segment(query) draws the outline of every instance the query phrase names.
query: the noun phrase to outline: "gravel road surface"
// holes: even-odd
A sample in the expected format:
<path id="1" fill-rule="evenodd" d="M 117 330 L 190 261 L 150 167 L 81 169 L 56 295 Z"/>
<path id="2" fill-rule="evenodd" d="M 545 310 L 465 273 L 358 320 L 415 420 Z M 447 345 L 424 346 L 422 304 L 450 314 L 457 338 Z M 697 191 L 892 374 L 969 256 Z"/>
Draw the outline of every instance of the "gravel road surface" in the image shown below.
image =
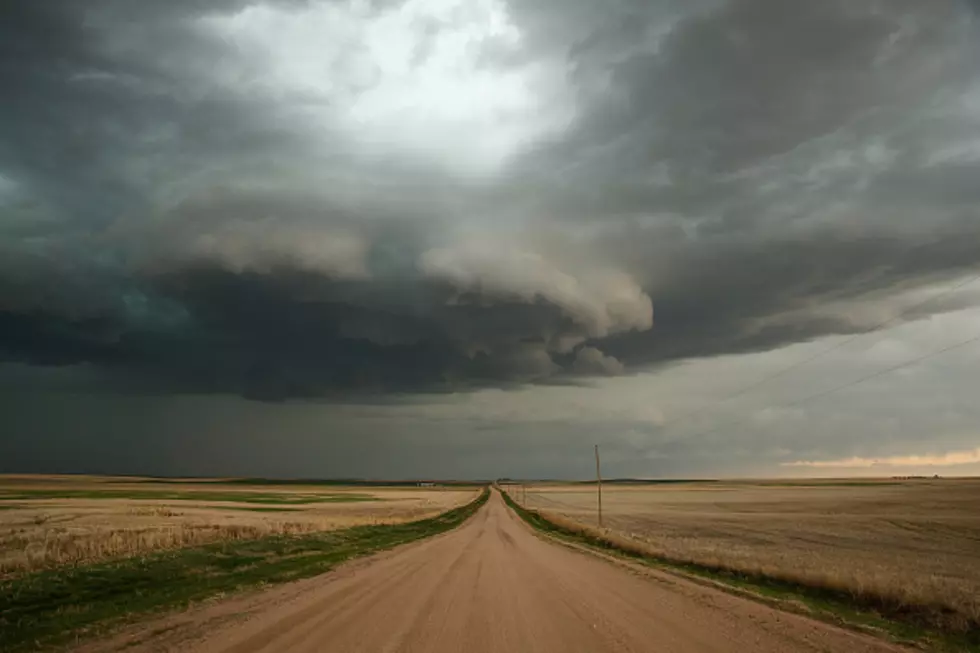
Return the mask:
<path id="1" fill-rule="evenodd" d="M 472 519 L 455 531 L 344 566 L 329 574 L 249 596 L 234 598 L 133 629 L 116 638 L 79 651 L 180 651 L 184 653 L 553 653 L 834 652 L 851 653 L 897 651 L 906 649 L 769 607 L 661 572 L 629 568 L 539 537 L 506 507 L 497 492 Z"/>

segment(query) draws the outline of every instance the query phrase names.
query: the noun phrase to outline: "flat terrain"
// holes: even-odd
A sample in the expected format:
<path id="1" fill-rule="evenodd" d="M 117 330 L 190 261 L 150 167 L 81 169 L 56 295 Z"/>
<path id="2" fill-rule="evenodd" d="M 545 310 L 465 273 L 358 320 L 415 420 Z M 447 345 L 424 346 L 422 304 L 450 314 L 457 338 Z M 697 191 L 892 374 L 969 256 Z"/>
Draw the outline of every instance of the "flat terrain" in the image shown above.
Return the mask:
<path id="1" fill-rule="evenodd" d="M 167 481 L 108 477 L 0 476 L 0 578 L 33 570 L 95 561 L 226 540 L 248 540 L 265 536 L 307 533 L 368 524 L 402 523 L 431 517 L 476 498 L 478 489 L 461 488 L 363 487 L 257 484 L 238 482 Z"/>
<path id="2" fill-rule="evenodd" d="M 186 653 L 358 652 L 552 652 L 556 653 L 649 652 L 669 653 L 846 651 L 850 653 L 899 651 L 890 644 L 771 608 L 649 569 L 630 569 L 537 537 L 494 493 L 486 505 L 460 529 L 346 566 L 333 572 L 268 591 L 196 609 L 125 631 L 113 639 L 74 650 L 90 653 L 125 650 L 130 652 L 179 650 Z"/>
<path id="3" fill-rule="evenodd" d="M 603 485 L 604 525 L 609 531 L 645 545 L 647 552 L 672 559 L 759 574 L 819 588 L 838 589 L 863 597 L 878 597 L 892 605 L 923 611 L 942 621 L 936 626 L 952 632 L 975 629 L 980 621 L 980 479 L 920 479 L 868 482 L 852 481 L 702 483 L 650 485 Z M 594 485 L 541 485 L 527 488 L 527 506 L 544 514 L 595 526 L 596 522 L 596 491 Z"/>

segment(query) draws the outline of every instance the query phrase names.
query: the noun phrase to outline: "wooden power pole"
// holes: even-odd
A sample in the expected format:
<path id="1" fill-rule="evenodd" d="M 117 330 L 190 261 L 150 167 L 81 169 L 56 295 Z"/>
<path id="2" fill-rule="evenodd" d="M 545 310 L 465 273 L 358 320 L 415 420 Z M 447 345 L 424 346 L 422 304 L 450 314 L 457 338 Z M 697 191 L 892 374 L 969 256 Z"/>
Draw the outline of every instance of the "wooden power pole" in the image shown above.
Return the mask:
<path id="1" fill-rule="evenodd" d="M 600 528 L 603 528 L 602 505 L 602 483 L 600 467 L 600 459 L 598 446 L 596 443 L 595 448 L 596 474 L 597 482 L 598 515 L 598 523 Z"/>

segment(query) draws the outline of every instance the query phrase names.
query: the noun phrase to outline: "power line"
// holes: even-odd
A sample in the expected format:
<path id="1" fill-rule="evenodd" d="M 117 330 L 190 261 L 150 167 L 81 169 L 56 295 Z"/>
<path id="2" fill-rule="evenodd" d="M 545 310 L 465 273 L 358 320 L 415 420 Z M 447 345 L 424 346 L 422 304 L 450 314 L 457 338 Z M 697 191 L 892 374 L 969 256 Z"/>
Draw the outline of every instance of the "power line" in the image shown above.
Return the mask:
<path id="1" fill-rule="evenodd" d="M 666 421 L 660 427 L 665 428 L 675 423 L 704 414 L 721 405 L 744 395 L 813 361 L 841 348 L 857 339 L 869 334 L 877 332 L 907 316 L 912 311 L 930 303 L 945 298 L 960 289 L 980 279 L 980 273 L 954 284 L 938 295 L 934 295 L 907 307 L 895 315 L 864 330 L 846 338 L 805 358 L 779 370 L 749 385 L 739 389 L 723 397 L 702 410 L 695 410 Z"/>
<path id="2" fill-rule="evenodd" d="M 766 407 L 766 409 L 779 408 L 787 408 L 796 406 L 834 394 L 888 374 L 910 367 L 928 359 L 971 344 L 980 341 L 980 333 L 970 339 L 951 345 L 930 353 L 914 358 L 897 365 L 877 371 L 873 373 L 844 384 L 822 391 L 815 393 L 793 401 Z M 751 416 L 729 423 L 725 423 L 719 426 L 688 436 L 695 438 L 709 435 L 728 427 L 738 427 L 750 421 L 752 417 Z"/>

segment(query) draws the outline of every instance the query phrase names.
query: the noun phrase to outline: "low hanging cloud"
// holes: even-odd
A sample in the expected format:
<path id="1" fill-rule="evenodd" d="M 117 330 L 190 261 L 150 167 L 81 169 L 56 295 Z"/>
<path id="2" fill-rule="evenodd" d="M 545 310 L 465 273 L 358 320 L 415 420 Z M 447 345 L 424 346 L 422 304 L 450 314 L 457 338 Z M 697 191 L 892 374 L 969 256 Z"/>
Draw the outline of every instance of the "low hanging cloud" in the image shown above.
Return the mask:
<path id="1" fill-rule="evenodd" d="M 754 351 L 872 327 L 922 289 L 953 282 L 980 271 L 980 147 L 971 139 L 979 127 L 978 22 L 972 4 L 837 0 L 790 8 L 778 0 L 624 2 L 609 10 L 588 2 L 456 2 L 296 3 L 288 0 L 148 3 L 90 2 L 18 3 L 0 26 L 0 90 L 17 101 L 0 104 L 0 361 L 36 365 L 81 364 L 99 369 L 98 380 L 122 392 L 229 393 L 269 400 L 504 387 L 624 374 L 675 361 Z M 951 306 L 921 308 L 918 318 Z"/>
<path id="2" fill-rule="evenodd" d="M 605 355 L 599 350 L 594 347 L 584 347 L 578 350 L 573 366 L 573 370 L 586 374 L 597 375 L 617 375 L 623 373 L 624 369 L 623 364 L 614 357 Z"/>
<path id="3" fill-rule="evenodd" d="M 462 291 L 514 297 L 521 301 L 532 302 L 539 298 L 560 308 L 562 312 L 583 329 L 583 337 L 600 338 L 613 334 L 633 330 L 645 331 L 653 326 L 652 304 L 650 299 L 633 279 L 624 273 L 608 269 L 587 269 L 587 263 L 571 261 L 561 265 L 518 243 L 498 242 L 485 238 L 465 241 L 453 247 L 432 249 L 422 255 L 420 265 L 421 272 L 429 277 L 446 281 Z"/>
<path id="4" fill-rule="evenodd" d="M 357 234 L 291 225 L 280 225 L 275 219 L 252 223 L 228 226 L 196 234 L 175 256 L 182 258 L 175 264 L 191 266 L 196 262 L 214 263 L 233 274 L 253 273 L 270 274 L 278 268 L 294 268 L 337 279 L 363 279 L 369 276 L 366 257 L 371 244 Z"/>

